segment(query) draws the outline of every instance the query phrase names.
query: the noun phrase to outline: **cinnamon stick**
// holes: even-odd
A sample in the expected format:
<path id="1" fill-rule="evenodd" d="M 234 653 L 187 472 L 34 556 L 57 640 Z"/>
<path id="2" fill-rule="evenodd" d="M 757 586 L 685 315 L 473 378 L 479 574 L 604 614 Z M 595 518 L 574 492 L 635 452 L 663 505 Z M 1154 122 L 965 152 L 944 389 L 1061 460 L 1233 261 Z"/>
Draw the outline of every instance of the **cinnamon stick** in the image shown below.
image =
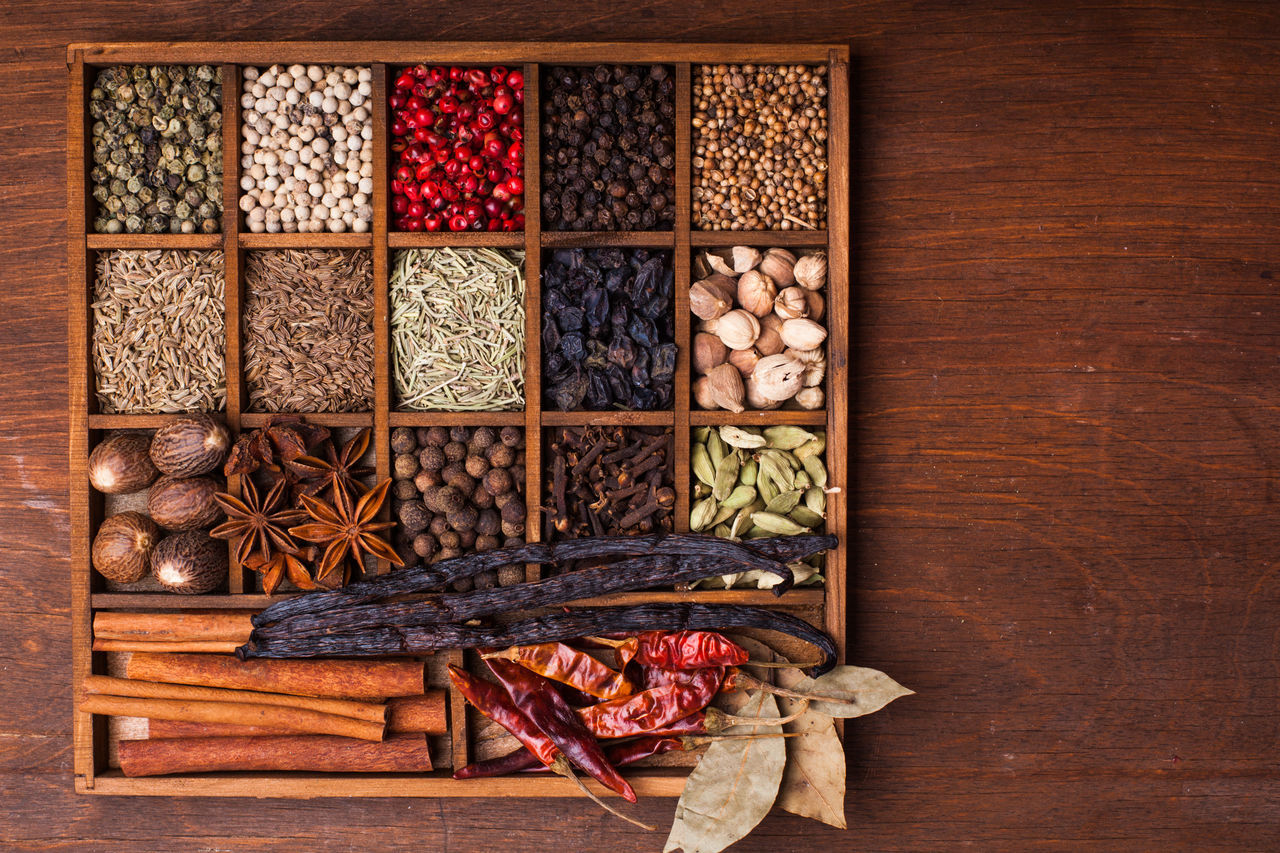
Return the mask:
<path id="1" fill-rule="evenodd" d="M 382 741 L 386 727 L 382 724 L 298 708 L 230 702 L 215 702 L 131 697 L 102 694 L 84 694 L 79 705 L 80 711 L 102 715 L 142 717 L 213 723 L 232 723 L 271 727 L 297 733 L 327 734 L 373 741 Z"/>
<path id="2" fill-rule="evenodd" d="M 128 777 L 221 771 L 384 772 L 424 772 L 432 769 L 429 747 L 425 735 L 398 735 L 380 744 L 340 737 L 300 736 L 188 738 L 123 741 L 119 743 L 120 770 Z"/>
<path id="3" fill-rule="evenodd" d="M 448 733 L 445 690 L 431 690 L 422 696 L 392 698 L 388 703 L 389 712 L 387 731 L 391 733 L 421 733 L 439 735 Z M 148 737 L 155 739 L 186 737 L 245 737 L 279 735 L 287 732 L 266 727 L 231 724 L 198 723 L 192 722 L 152 719 L 149 724 Z"/>
<path id="4" fill-rule="evenodd" d="M 143 698 L 258 704 L 306 709 L 327 714 L 349 717 L 379 724 L 387 722 L 387 706 L 373 703 L 218 688 L 149 682 L 137 680 L 91 675 L 84 678 L 83 687 L 86 693 Z"/>
<path id="5" fill-rule="evenodd" d="M 445 694 L 445 690 L 429 690 L 422 696 L 400 697 L 389 700 L 388 731 L 410 733 L 447 734 L 448 728 Z"/>
<path id="6" fill-rule="evenodd" d="M 266 660 L 242 661 L 227 655 L 133 653 L 127 664 L 127 676 L 132 679 L 232 688 L 310 696 L 321 696 L 360 700 L 378 700 L 389 697 L 419 695 L 424 693 L 424 665 L 410 660 L 367 661 L 347 660 Z"/>
<path id="7" fill-rule="evenodd" d="M 233 652 L 241 644 L 234 641 L 176 641 L 146 642 L 135 639 L 102 639 L 94 638 L 92 651 L 103 652 L 143 652 L 166 653 L 219 653 L 224 654 Z"/>
<path id="8" fill-rule="evenodd" d="M 93 631 L 95 639 L 144 642 L 225 642 L 241 644 L 247 641 L 252 626 L 250 613 L 229 611 L 149 613 L 105 611 L 94 614 Z"/>

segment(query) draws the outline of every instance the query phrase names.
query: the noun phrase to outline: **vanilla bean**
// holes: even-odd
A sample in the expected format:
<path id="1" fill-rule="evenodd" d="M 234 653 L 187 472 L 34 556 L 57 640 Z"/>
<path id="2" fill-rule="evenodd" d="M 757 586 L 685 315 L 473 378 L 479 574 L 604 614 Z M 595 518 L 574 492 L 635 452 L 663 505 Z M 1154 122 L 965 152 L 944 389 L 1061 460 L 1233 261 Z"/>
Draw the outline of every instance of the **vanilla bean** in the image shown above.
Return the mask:
<path id="1" fill-rule="evenodd" d="M 632 607 L 583 608 L 564 613 L 554 613 L 499 626 L 434 625 L 427 627 L 382 627 L 354 633 L 303 637 L 253 637 L 236 651 L 238 658 L 304 658 L 330 656 L 348 657 L 423 654 L 448 649 L 467 649 L 562 641 L 585 636 L 657 630 L 721 630 L 733 628 L 757 628 L 785 633 L 814 645 L 823 654 L 822 662 L 805 672 L 816 677 L 834 667 L 838 653 L 831 638 L 819 629 L 789 614 L 749 606 L 680 603 L 676 604 L 649 604 Z"/>
<path id="2" fill-rule="evenodd" d="M 575 560 L 625 556 L 664 555 L 731 561 L 735 566 L 721 573 L 759 568 L 768 572 L 773 562 L 789 562 L 835 547 L 837 541 L 834 536 L 805 535 L 766 538 L 737 543 L 715 537 L 696 534 L 654 534 L 645 536 L 620 536 L 564 540 L 556 543 L 532 543 L 449 559 L 427 566 L 414 566 L 352 584 L 343 589 L 329 592 L 317 592 L 278 601 L 252 618 L 256 628 L 299 613 L 310 613 L 440 589 L 458 580 L 514 563 L 537 563 L 558 566 Z"/>

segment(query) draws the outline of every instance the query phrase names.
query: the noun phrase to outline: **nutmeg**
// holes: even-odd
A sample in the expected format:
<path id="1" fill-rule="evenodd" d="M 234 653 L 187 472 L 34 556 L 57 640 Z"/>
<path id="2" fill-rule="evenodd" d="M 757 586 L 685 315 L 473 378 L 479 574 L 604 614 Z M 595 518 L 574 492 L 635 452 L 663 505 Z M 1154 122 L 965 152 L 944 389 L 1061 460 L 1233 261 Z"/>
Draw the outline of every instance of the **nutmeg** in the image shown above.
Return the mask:
<path id="1" fill-rule="evenodd" d="M 779 288 L 787 287 L 795 283 L 793 269 L 796 262 L 795 255 L 787 249 L 781 248 L 771 248 L 764 255 L 757 269 L 772 279 Z"/>
<path id="2" fill-rule="evenodd" d="M 90 483 L 97 491 L 107 494 L 120 494 L 138 491 L 147 487 L 160 475 L 149 454 L 150 439 L 146 434 L 129 432 L 118 432 L 110 435 L 96 446 L 90 455 L 88 469 Z"/>
<path id="3" fill-rule="evenodd" d="M 784 401 L 793 397 L 802 386 L 803 364 L 784 354 L 763 357 L 757 364 L 752 376 L 756 380 L 760 395 L 770 400 Z"/>
<path id="4" fill-rule="evenodd" d="M 140 512 L 126 511 L 107 518 L 100 526 L 92 544 L 91 555 L 93 568 L 109 580 L 125 583 L 138 581 L 147 574 L 153 549 L 160 539 L 160 530 L 152 520 Z"/>
<path id="5" fill-rule="evenodd" d="M 230 434 L 224 425 L 205 413 L 195 413 L 181 416 L 159 428 L 153 435 L 149 451 L 152 460 L 158 470 L 165 475 L 177 477 L 191 477 L 209 473 L 221 466 L 231 446 Z"/>
<path id="6" fill-rule="evenodd" d="M 707 381 L 706 393 L 717 407 L 736 413 L 743 412 L 743 389 L 742 378 L 736 367 L 731 364 L 723 364 L 713 370 L 705 377 Z"/>
<path id="7" fill-rule="evenodd" d="M 742 274 L 755 268 L 760 262 L 762 258 L 759 251 L 749 246 L 733 246 L 731 254 L 733 265 L 735 272 Z"/>
<path id="8" fill-rule="evenodd" d="M 760 323 L 756 316 L 742 309 L 736 309 L 722 316 L 719 320 L 716 333 L 724 344 L 731 349 L 741 350 L 752 346 L 761 332 Z"/>
<path id="9" fill-rule="evenodd" d="M 762 354 L 754 347 L 743 350 L 735 350 L 731 351 L 728 358 L 728 362 L 736 368 L 743 377 L 750 376 Z"/>
<path id="10" fill-rule="evenodd" d="M 774 279 L 758 270 L 752 270 L 743 274 L 738 280 L 736 293 L 738 302 L 742 308 L 757 317 L 763 317 L 774 309 L 774 302 L 778 292 Z"/>
<path id="11" fill-rule="evenodd" d="M 827 258 L 825 252 L 816 252 L 802 257 L 795 263 L 793 270 L 795 281 L 802 287 L 809 290 L 819 290 L 825 285 L 827 276 Z"/>
<path id="12" fill-rule="evenodd" d="M 162 540 L 154 549 L 151 556 L 151 572 L 161 586 L 173 592 L 185 594 L 198 594 L 210 592 L 225 582 L 228 572 L 228 551 L 224 542 L 212 538 L 202 529 L 174 534 Z"/>
<path id="13" fill-rule="evenodd" d="M 221 490 L 218 483 L 209 478 L 200 477 L 184 478 L 162 477 L 153 484 L 148 494 L 148 513 L 154 522 L 169 530 L 182 531 L 211 526 L 217 522 L 223 513 L 213 496 Z"/>
<path id="14" fill-rule="evenodd" d="M 795 286 L 786 288 L 777 294 L 772 306 L 774 313 L 783 320 L 787 320 L 806 317 L 808 313 L 808 302 L 805 295 L 806 291 L 800 287 Z"/>
<path id="15" fill-rule="evenodd" d="M 784 320 L 780 333 L 783 343 L 788 347 L 803 350 L 811 350 L 820 346 L 827 337 L 827 331 L 818 322 L 805 318 Z"/>
<path id="16" fill-rule="evenodd" d="M 725 362 L 729 356 L 729 350 L 717 335 L 705 333 L 696 333 L 693 339 L 692 354 L 692 365 L 695 372 L 703 374 Z"/>
<path id="17" fill-rule="evenodd" d="M 771 313 L 760 320 L 761 331 L 754 345 L 762 356 L 777 355 L 785 349 L 780 333 L 783 320 L 775 313 Z"/>

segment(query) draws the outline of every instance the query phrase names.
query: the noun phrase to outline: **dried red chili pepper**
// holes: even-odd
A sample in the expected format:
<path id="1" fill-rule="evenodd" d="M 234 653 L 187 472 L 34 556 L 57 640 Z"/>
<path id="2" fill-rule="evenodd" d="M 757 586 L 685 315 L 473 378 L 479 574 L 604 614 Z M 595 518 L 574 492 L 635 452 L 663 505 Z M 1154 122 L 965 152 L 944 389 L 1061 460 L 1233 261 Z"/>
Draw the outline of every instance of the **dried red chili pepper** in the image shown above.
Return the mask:
<path id="1" fill-rule="evenodd" d="M 563 764 L 561 752 L 551 738 L 529 719 L 503 690 L 490 683 L 475 677 L 455 665 L 450 665 L 448 669 L 450 678 L 454 685 L 471 704 L 487 717 L 503 727 L 519 740 L 530 754 L 547 767 L 552 767 L 559 758 Z"/>
<path id="2" fill-rule="evenodd" d="M 486 659 L 492 658 L 510 661 L 542 676 L 569 686 L 598 699 L 608 700 L 631 695 L 635 692 L 635 685 L 621 672 L 615 671 L 588 654 L 563 643 L 542 643 L 533 645 L 515 646 L 485 655 Z"/>
<path id="3" fill-rule="evenodd" d="M 746 663 L 749 657 L 747 651 L 720 634 L 712 631 L 684 630 L 671 632 L 651 631 L 638 635 L 638 652 L 635 658 L 642 665 L 660 667 L 666 669 L 694 669 L 716 666 L 734 666 Z"/>
<path id="4" fill-rule="evenodd" d="M 579 710 L 578 714 L 590 732 L 600 738 L 618 738 L 645 734 L 676 722 L 705 707 L 719 690 L 724 676 L 724 668 L 712 667 L 696 671 L 687 683 L 671 683 L 641 691 L 629 697 L 604 702 Z"/>
<path id="5" fill-rule="evenodd" d="M 549 681 L 509 661 L 498 659 L 486 659 L 486 664 L 515 704 L 564 754 L 567 758 L 603 785 L 632 803 L 636 802 L 635 791 L 607 760 L 602 749 L 574 710 L 557 692 Z"/>

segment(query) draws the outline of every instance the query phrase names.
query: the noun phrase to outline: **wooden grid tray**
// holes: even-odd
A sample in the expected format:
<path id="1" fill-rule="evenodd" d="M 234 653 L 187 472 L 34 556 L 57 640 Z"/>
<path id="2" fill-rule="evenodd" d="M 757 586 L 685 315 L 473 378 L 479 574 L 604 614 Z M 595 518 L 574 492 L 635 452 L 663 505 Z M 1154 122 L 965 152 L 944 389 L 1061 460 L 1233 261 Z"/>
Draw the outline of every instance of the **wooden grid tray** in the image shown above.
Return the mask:
<path id="1" fill-rule="evenodd" d="M 372 426 L 377 478 L 391 476 L 390 430 L 395 426 L 516 425 L 527 433 L 527 539 L 537 542 L 543 482 L 541 452 L 544 427 L 585 424 L 642 424 L 674 427 L 676 530 L 688 530 L 690 491 L 690 426 L 791 424 L 826 427 L 829 483 L 840 488 L 828 501 L 827 531 L 839 537 L 841 546 L 825 558 L 826 587 L 798 589 L 779 600 L 760 590 L 627 593 L 589 600 L 593 605 L 690 600 L 780 606 L 821 626 L 834 637 L 843 661 L 845 642 L 847 449 L 847 352 L 849 329 L 849 83 L 847 46 L 620 43 L 245 42 L 183 43 L 71 44 L 68 49 L 68 208 L 70 479 L 74 680 L 106 671 L 105 654 L 92 652 L 92 612 L 107 609 L 262 608 L 269 600 L 254 591 L 252 576 L 233 565 L 226 594 L 196 596 L 108 592 L 90 566 L 90 539 L 104 515 L 104 499 L 87 484 L 88 453 L 106 430 L 155 428 L 172 415 L 99 414 L 94 392 L 89 304 L 96 252 L 113 249 L 222 249 L 225 255 L 226 423 L 233 432 L 261 425 L 268 415 L 250 412 L 242 374 L 241 309 L 245 252 L 270 248 L 360 248 L 372 251 L 374 286 L 374 411 L 306 416 L 326 426 Z M 524 66 L 526 230 L 515 233 L 402 233 L 389 230 L 387 95 L 392 67 L 420 63 Z M 829 67 L 827 231 L 701 231 L 691 230 L 691 78 L 694 66 L 705 63 L 811 64 Z M 667 64 L 675 69 L 676 99 L 675 230 L 662 232 L 543 232 L 540 227 L 539 70 L 544 64 Z M 697 247 L 739 245 L 823 248 L 829 253 L 826 411 L 713 412 L 690 410 L 690 255 Z M 223 77 L 224 210 L 221 233 L 208 235 L 92 234 L 88 92 L 100 67 L 133 64 L 220 64 Z M 373 68 L 373 225 L 368 233 L 244 234 L 239 212 L 241 68 L 279 63 L 361 65 Z M 395 412 L 389 362 L 388 281 L 392 252 L 406 247 L 522 247 L 526 252 L 526 407 L 523 412 Z M 672 412 L 544 412 L 540 376 L 540 265 L 543 249 L 582 246 L 658 247 L 672 251 L 676 283 L 674 304 L 678 358 Z M 74 772 L 77 791 L 120 795 L 333 796 L 577 796 L 568 780 L 525 776 L 455 782 L 446 768 L 422 775 L 212 774 L 129 779 L 107 764 L 107 720 L 77 711 L 74 715 Z M 687 769 L 651 768 L 627 773 L 639 796 L 679 795 Z M 450 695 L 451 764 L 466 763 L 469 749 L 467 716 L 459 696 Z"/>

